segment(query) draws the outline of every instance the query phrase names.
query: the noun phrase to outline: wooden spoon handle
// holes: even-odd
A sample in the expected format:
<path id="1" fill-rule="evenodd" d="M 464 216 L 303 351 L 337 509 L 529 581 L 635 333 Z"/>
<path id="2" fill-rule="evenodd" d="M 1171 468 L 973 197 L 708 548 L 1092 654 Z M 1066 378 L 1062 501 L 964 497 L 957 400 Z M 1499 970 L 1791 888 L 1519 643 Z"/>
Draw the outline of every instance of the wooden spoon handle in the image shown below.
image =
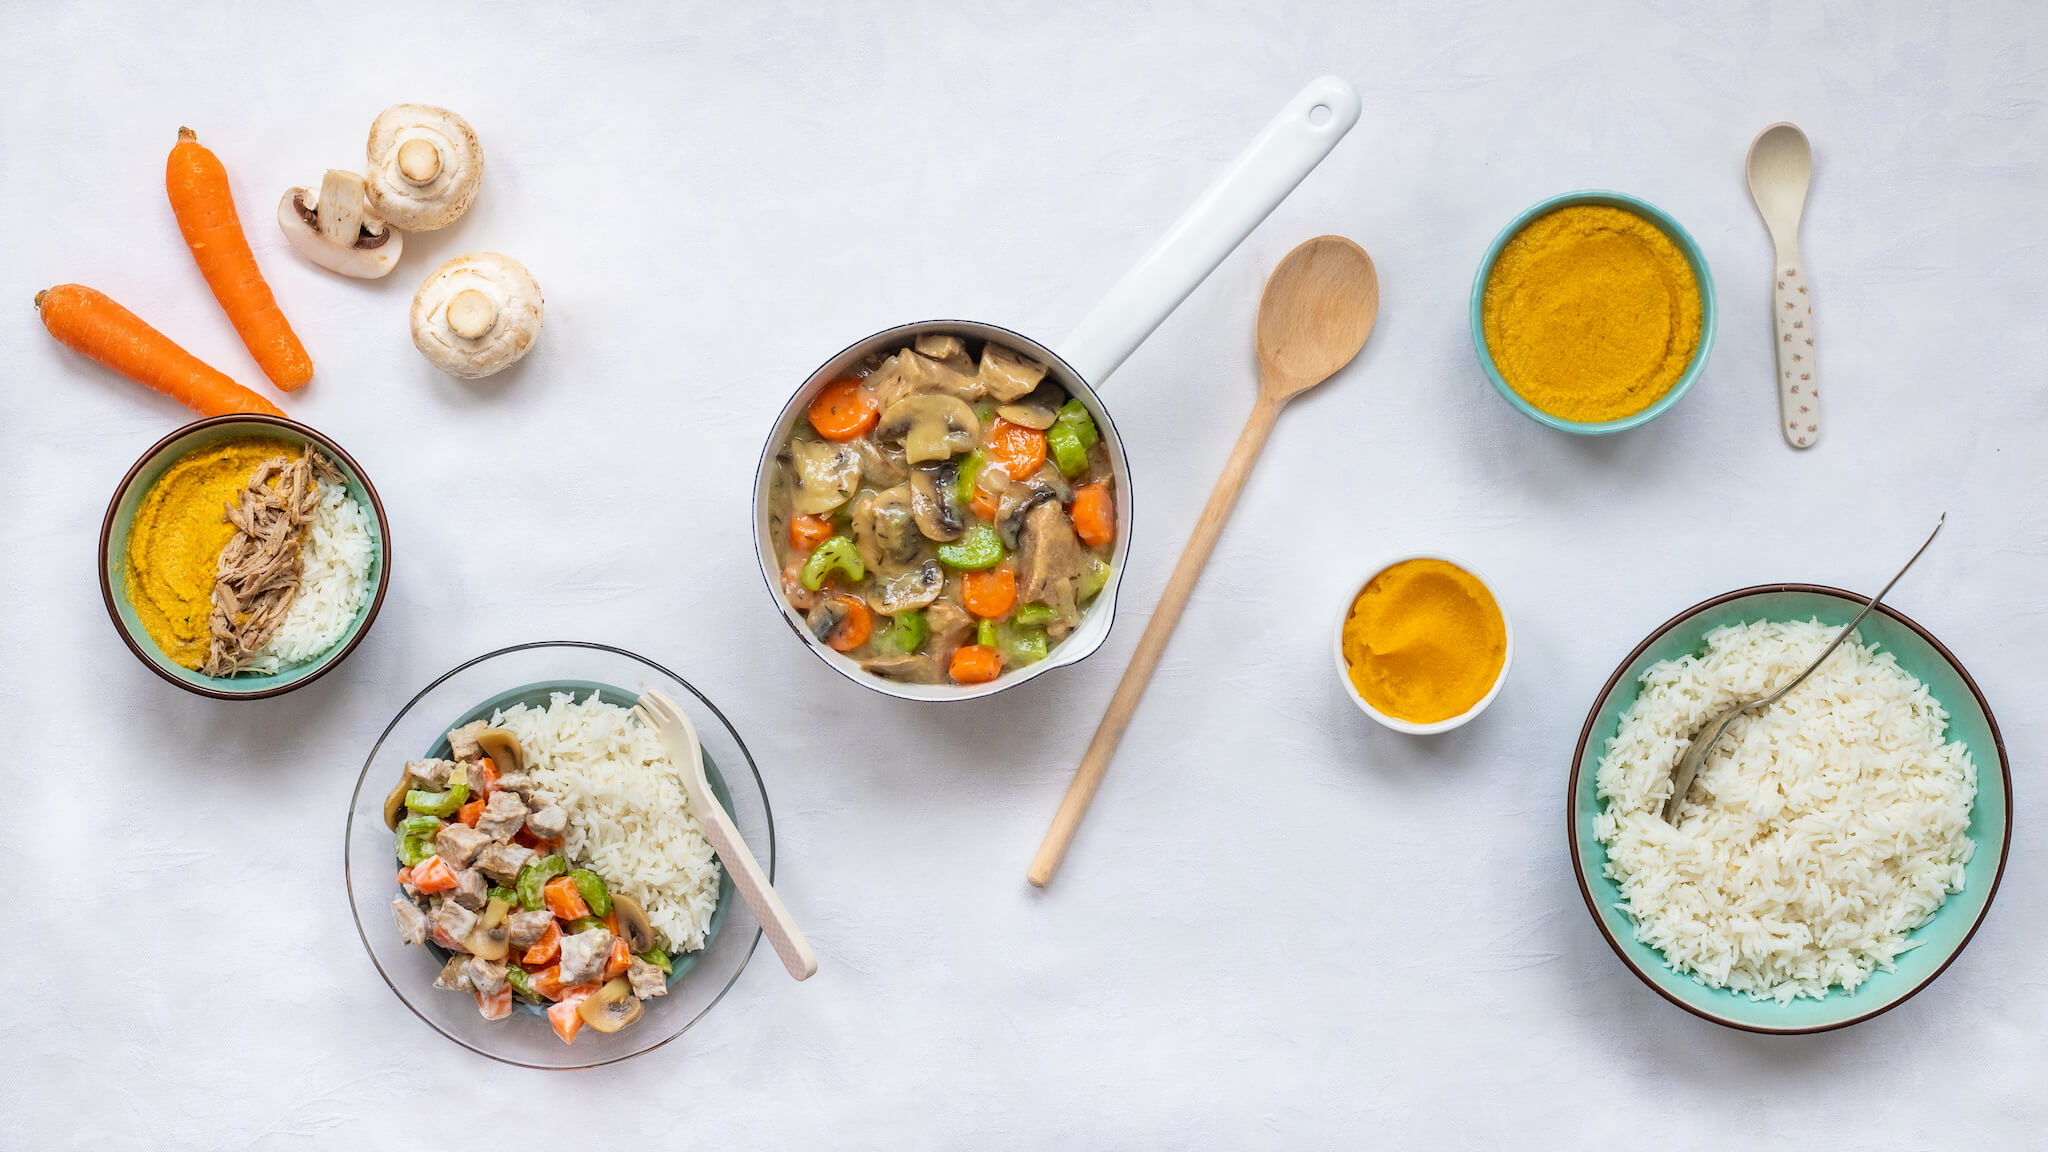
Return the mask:
<path id="1" fill-rule="evenodd" d="M 1188 542 L 1028 871 L 1029 883 L 1043 889 L 1055 874 L 1098 788 L 1112 756 L 1141 699 L 1184 608 L 1274 424 L 1282 403 L 1261 393 Z"/>
<path id="2" fill-rule="evenodd" d="M 1811 298 L 1807 284 L 1802 274 L 1797 250 L 1780 254 L 1776 271 L 1773 305 L 1775 327 L 1782 433 L 1793 448 L 1808 448 L 1819 439 L 1820 409 Z"/>

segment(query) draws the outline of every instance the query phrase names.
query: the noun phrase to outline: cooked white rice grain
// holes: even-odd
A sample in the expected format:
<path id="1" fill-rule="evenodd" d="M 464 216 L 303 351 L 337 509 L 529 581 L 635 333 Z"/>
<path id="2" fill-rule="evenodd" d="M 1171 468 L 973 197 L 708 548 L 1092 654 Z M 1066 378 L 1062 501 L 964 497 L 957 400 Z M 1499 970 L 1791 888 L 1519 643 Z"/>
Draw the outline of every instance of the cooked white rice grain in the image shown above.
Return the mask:
<path id="1" fill-rule="evenodd" d="M 1768 695 L 1819 656 L 1837 628 L 1811 622 L 1751 622 L 1710 632 L 1705 654 L 1660 662 L 1643 673 L 1641 695 L 1628 707 L 1597 766 L 1596 785 L 1603 808 L 1595 829 L 1609 856 L 1605 874 L 1618 882 L 1638 939 L 1658 949 L 1676 970 L 1756 999 L 1822 998 L 1835 986 L 1848 993 L 1914 945 L 1907 934 L 1933 917 L 1949 894 L 1960 891 L 1974 844 L 1966 834 L 1977 786 L 1976 768 L 1961 742 L 1943 742 L 1948 714 L 1892 656 L 1854 636 L 1800 687 L 1761 714 L 1738 717 L 1702 766 L 1676 828 L 1660 819 L 1673 767 L 1696 731 L 1735 701 Z"/>
<path id="2" fill-rule="evenodd" d="M 305 526 L 301 547 L 303 570 L 299 589 L 276 633 L 247 666 L 252 671 L 266 674 L 308 663 L 326 654 L 340 642 L 371 593 L 370 571 L 375 557 L 368 515 L 343 484 L 323 481 L 319 485 L 320 500 L 314 519 Z"/>
<path id="3" fill-rule="evenodd" d="M 563 805 L 569 816 L 563 851 L 573 865 L 597 871 L 611 890 L 631 896 L 641 904 L 664 948 L 673 953 L 700 950 L 719 896 L 720 874 L 714 854 L 688 801 L 680 775 L 654 731 L 640 724 L 629 709 L 601 701 L 595 691 L 579 703 L 571 693 L 553 693 L 545 710 L 519 705 L 496 712 L 490 722 L 517 735 L 526 751 L 530 772 L 541 798 Z"/>

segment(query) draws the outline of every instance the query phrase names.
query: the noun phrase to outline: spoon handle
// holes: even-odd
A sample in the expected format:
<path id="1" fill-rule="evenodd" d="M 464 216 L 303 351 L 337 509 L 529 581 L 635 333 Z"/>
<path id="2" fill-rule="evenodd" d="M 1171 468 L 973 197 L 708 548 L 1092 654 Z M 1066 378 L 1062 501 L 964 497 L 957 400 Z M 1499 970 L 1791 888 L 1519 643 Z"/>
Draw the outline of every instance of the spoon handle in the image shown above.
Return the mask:
<path id="1" fill-rule="evenodd" d="M 1778 253 L 1773 303 L 1782 430 L 1789 445 L 1801 449 L 1812 446 L 1819 439 L 1820 407 L 1810 289 L 1801 271 L 1797 247 Z"/>
<path id="2" fill-rule="evenodd" d="M 1026 875 L 1033 886 L 1045 888 L 1059 867 L 1152 676 L 1192 592 L 1277 419 L 1282 403 L 1262 392 L 1201 515 L 1103 717 Z"/>

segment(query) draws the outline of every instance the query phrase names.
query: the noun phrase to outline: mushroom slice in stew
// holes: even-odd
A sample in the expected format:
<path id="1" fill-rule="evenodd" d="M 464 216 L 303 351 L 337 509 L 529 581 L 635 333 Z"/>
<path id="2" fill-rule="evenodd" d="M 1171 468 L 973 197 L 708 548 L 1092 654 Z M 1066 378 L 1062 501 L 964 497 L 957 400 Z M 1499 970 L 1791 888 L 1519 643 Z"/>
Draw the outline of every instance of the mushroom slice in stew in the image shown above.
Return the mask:
<path id="1" fill-rule="evenodd" d="M 864 563 L 877 573 L 901 572 L 916 562 L 922 548 L 922 540 L 913 516 L 913 495 L 909 485 L 899 485 L 893 488 L 864 496 L 855 503 L 852 516 L 852 531 L 855 545 Z"/>
<path id="2" fill-rule="evenodd" d="M 877 581 L 873 590 L 866 597 L 871 606 L 883 614 L 892 615 L 929 606 L 944 591 L 945 573 L 937 560 L 926 560 L 921 566 L 891 578 Z"/>
<path id="3" fill-rule="evenodd" d="M 799 513 L 818 515 L 834 510 L 852 497 L 859 483 L 861 472 L 860 456 L 850 446 L 824 441 L 794 441 L 790 446 L 792 461 L 792 507 Z"/>
<path id="4" fill-rule="evenodd" d="M 958 494 L 959 464 L 951 459 L 935 465 L 921 466 L 913 470 L 910 477 L 913 515 L 918 528 L 926 538 L 939 542 L 950 542 L 958 539 L 966 529 L 967 511 Z"/>
<path id="5" fill-rule="evenodd" d="M 1036 389 L 1047 373 L 1047 366 L 992 343 L 984 345 L 978 376 L 989 394 L 999 401 L 1008 402 L 1024 397 Z"/>
<path id="6" fill-rule="evenodd" d="M 880 441 L 902 443 L 907 461 L 912 464 L 944 460 L 971 451 L 980 439 L 981 423 L 967 402 L 955 396 L 928 393 L 908 396 L 884 410 L 873 435 Z"/>

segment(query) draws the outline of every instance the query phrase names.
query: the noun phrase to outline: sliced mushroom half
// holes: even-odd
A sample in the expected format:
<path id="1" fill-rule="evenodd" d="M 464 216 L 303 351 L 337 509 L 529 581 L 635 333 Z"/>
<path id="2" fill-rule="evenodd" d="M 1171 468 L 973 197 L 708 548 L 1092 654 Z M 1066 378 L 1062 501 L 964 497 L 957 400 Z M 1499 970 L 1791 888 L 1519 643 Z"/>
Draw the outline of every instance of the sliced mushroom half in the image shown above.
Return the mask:
<path id="1" fill-rule="evenodd" d="M 859 483 L 862 467 L 860 456 L 848 445 L 824 441 L 797 441 L 791 445 L 792 463 L 792 506 L 797 513 L 820 515 L 837 508 L 851 498 Z"/>
<path id="2" fill-rule="evenodd" d="M 1044 380 L 1028 394 L 1020 399 L 1003 404 L 997 408 L 997 413 L 1007 421 L 1040 431 L 1050 428 L 1055 423 L 1059 409 L 1069 399 L 1066 390 L 1054 380 Z"/>
<path id="3" fill-rule="evenodd" d="M 854 541 L 864 563 L 879 575 L 901 572 L 916 562 L 922 549 L 922 541 L 914 519 L 912 492 L 908 484 L 863 496 L 853 507 L 851 527 Z"/>
<path id="4" fill-rule="evenodd" d="M 992 343 L 984 345 L 980 366 L 979 377 L 988 394 L 1003 402 L 1017 400 L 1031 393 L 1046 375 L 1047 366 Z"/>
<path id="5" fill-rule="evenodd" d="M 892 578 L 877 582 L 866 599 L 876 611 L 886 615 L 894 615 L 924 607 L 935 601 L 944 590 L 946 575 L 936 559 L 926 561 L 916 568 Z"/>
<path id="6" fill-rule="evenodd" d="M 384 805 L 384 818 L 389 830 L 396 831 L 399 823 L 404 817 L 406 794 L 417 785 L 409 769 L 403 771 L 397 784 L 387 796 Z"/>
<path id="7" fill-rule="evenodd" d="M 945 365 L 959 374 L 971 377 L 976 373 L 975 362 L 969 357 L 964 339 L 956 335 L 941 333 L 925 333 L 916 337 L 913 342 L 913 348 L 916 353 Z"/>
<path id="8" fill-rule="evenodd" d="M 622 975 L 606 983 L 595 992 L 590 994 L 576 1009 L 585 1024 L 601 1033 L 612 1033 L 637 1021 L 643 1013 L 642 1002 L 632 994 L 630 981 Z"/>
<path id="9" fill-rule="evenodd" d="M 902 442 L 907 462 L 915 464 L 944 460 L 972 450 L 981 433 L 980 423 L 971 407 L 960 398 L 939 394 L 922 394 L 906 397 L 884 411 L 875 432 L 877 439 Z"/>
<path id="10" fill-rule="evenodd" d="M 495 898 L 490 900 L 478 922 L 462 943 L 471 955 L 490 961 L 503 960 L 509 952 L 509 904 L 503 899 Z"/>
<path id="11" fill-rule="evenodd" d="M 614 892 L 612 896 L 613 913 L 618 927 L 617 936 L 626 941 L 629 951 L 637 955 L 653 948 L 656 942 L 650 920 L 641 904 L 634 897 Z"/>
<path id="12" fill-rule="evenodd" d="M 398 104 L 384 110 L 373 122 L 367 144 L 369 204 L 380 218 L 405 231 L 425 231 L 445 227 L 467 211 L 480 189 L 485 159 L 475 133 L 467 121 L 448 109 L 418 104 Z"/>
<path id="13" fill-rule="evenodd" d="M 402 255 L 403 235 L 369 212 L 364 178 L 353 172 L 329 169 L 317 190 L 307 187 L 288 188 L 278 207 L 278 223 L 293 250 L 320 267 L 354 278 L 381 278 L 390 272 Z"/>
<path id="14" fill-rule="evenodd" d="M 1040 505 L 1056 501 L 1058 496 L 1052 486 L 1033 480 L 1012 486 L 1000 502 L 996 523 L 997 535 L 1006 548 L 1017 550 L 1027 518 L 1032 510 Z"/>
<path id="15" fill-rule="evenodd" d="M 517 261 L 498 253 L 480 252 L 455 257 L 431 274 L 416 293 L 411 306 L 411 327 L 415 346 L 434 366 L 458 378 L 477 379 L 500 371 L 527 355 L 541 330 L 543 302 L 541 290 L 529 271 Z"/>
<path id="16" fill-rule="evenodd" d="M 920 466 L 911 471 L 910 481 L 913 514 L 918 527 L 925 537 L 933 541 L 946 542 L 957 540 L 965 532 L 966 512 L 957 492 L 959 471 L 957 462 L 950 459 L 935 465 Z"/>
<path id="17" fill-rule="evenodd" d="M 485 756 L 489 758 L 500 776 L 525 772 L 525 758 L 523 748 L 517 736 L 508 730 L 500 728 L 487 728 L 477 734 L 476 739 Z"/>

